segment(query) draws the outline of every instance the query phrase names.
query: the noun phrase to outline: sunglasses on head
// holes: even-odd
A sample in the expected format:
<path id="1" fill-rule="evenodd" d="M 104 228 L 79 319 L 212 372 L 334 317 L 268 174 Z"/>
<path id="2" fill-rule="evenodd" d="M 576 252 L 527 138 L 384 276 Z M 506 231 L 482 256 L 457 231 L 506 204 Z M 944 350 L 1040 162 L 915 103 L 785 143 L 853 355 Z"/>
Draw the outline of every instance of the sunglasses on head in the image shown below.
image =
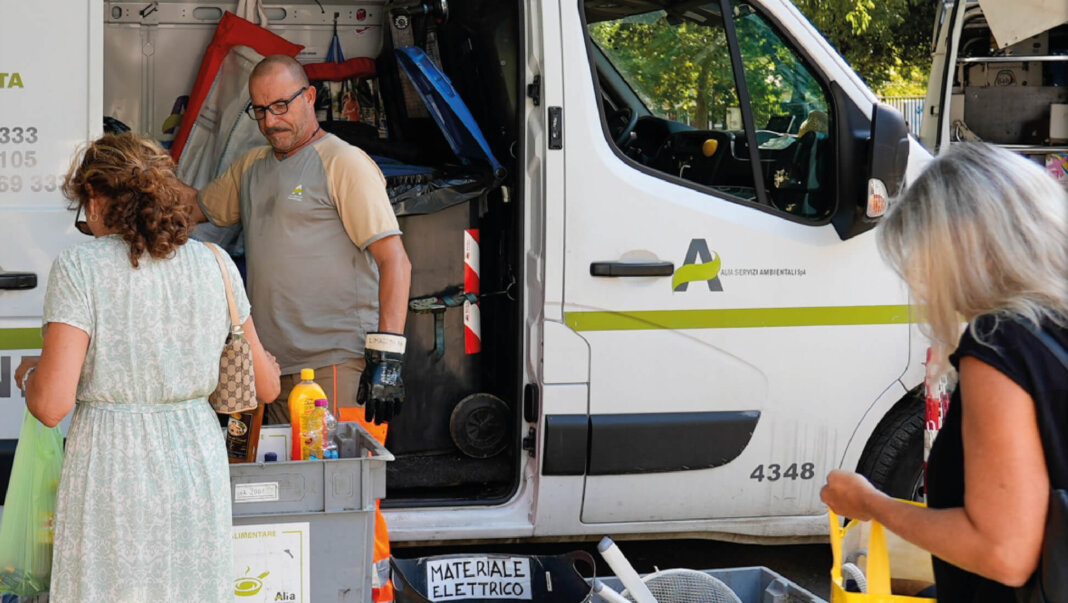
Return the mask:
<path id="1" fill-rule="evenodd" d="M 74 227 L 81 233 L 88 236 L 94 236 L 86 221 L 80 219 L 82 212 L 82 205 L 80 202 L 76 213 Z"/>

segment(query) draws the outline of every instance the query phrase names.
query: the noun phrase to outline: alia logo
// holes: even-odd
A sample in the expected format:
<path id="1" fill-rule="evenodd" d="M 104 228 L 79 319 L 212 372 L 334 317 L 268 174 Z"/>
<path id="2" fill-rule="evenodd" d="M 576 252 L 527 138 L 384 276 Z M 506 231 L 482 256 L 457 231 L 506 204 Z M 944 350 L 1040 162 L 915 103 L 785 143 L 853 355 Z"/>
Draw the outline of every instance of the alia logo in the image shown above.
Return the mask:
<path id="1" fill-rule="evenodd" d="M 247 566 L 245 575 L 236 579 L 234 587 L 234 594 L 239 597 L 249 597 L 257 594 L 263 589 L 263 578 L 267 577 L 270 573 L 268 570 L 254 577 L 247 576 L 251 568 Z"/>
<path id="2" fill-rule="evenodd" d="M 718 275 L 721 267 L 721 260 L 718 254 L 710 252 L 705 239 L 692 239 L 685 257 L 683 265 L 674 273 L 672 280 L 673 291 L 687 291 L 689 282 L 700 281 L 706 281 L 710 292 L 724 291 Z"/>

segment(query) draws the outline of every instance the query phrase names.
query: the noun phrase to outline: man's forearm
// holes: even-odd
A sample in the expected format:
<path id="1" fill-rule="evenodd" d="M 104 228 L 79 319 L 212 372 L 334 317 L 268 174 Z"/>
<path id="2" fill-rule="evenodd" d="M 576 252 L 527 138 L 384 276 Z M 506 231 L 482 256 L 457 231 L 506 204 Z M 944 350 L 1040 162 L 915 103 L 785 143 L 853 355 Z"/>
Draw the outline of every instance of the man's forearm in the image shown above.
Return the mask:
<path id="1" fill-rule="evenodd" d="M 380 271 L 379 312 L 379 331 L 391 333 L 403 334 L 405 325 L 410 284 L 410 264 L 405 256 L 382 263 L 379 267 Z"/>
<path id="2" fill-rule="evenodd" d="M 391 235 L 371 243 L 368 247 L 379 269 L 379 331 L 388 333 L 403 334 L 406 317 L 411 274 L 411 265 L 399 235 Z"/>

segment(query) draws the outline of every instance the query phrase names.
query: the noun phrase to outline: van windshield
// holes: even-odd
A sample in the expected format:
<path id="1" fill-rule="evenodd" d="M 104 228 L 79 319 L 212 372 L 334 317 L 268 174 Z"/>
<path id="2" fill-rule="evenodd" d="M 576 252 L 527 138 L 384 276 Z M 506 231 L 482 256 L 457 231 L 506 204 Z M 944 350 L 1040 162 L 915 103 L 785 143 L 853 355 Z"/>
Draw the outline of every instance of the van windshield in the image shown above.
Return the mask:
<path id="1" fill-rule="evenodd" d="M 769 204 L 793 216 L 815 222 L 826 220 L 835 205 L 830 170 L 832 124 L 828 92 L 802 57 L 761 13 L 745 0 L 729 0 L 737 38 L 734 49 L 727 39 L 727 25 L 717 3 L 678 2 L 671 6 L 664 0 L 586 0 L 584 8 L 607 137 L 627 156 L 641 166 L 744 202 Z M 741 104 L 737 90 L 742 81 L 749 94 L 746 108 Z M 760 200 L 756 179 L 759 175 L 768 200 Z M 759 167 L 754 170 L 750 142 L 755 142 Z M 741 73 L 735 73 L 731 54 L 740 59 Z M 751 122 L 746 126 L 743 109 L 751 114 Z"/>
<path id="2" fill-rule="evenodd" d="M 591 24 L 589 29 L 592 40 L 650 113 L 663 119 L 690 124 L 709 121 L 707 116 L 725 114 L 727 106 L 736 106 L 729 54 L 723 29 L 669 15 L 664 9 Z M 719 15 L 701 10 L 702 20 L 720 22 Z"/>
<path id="3" fill-rule="evenodd" d="M 718 5 L 710 4 L 682 11 L 658 10 L 623 16 L 600 15 L 596 7 L 588 7 L 590 38 L 649 113 L 660 118 L 701 128 L 741 126 L 731 122 L 740 118 L 729 49 Z M 732 2 L 744 67 L 744 75 L 752 98 L 754 115 L 760 127 L 775 131 L 795 133 L 811 110 L 827 111 L 828 107 L 821 86 L 801 60 L 785 44 L 775 30 L 746 3 Z"/>

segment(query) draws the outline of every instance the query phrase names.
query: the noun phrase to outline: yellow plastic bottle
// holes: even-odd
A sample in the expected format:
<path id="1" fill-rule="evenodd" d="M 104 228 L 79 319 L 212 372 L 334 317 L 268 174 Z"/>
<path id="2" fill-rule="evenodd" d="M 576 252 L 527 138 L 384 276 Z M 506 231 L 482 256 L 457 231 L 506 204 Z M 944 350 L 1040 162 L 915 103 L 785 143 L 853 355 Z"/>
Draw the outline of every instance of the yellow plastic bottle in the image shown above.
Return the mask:
<path id="1" fill-rule="evenodd" d="M 302 381 L 293 387 L 288 398 L 288 404 L 291 426 L 291 460 L 303 460 L 301 436 L 302 430 L 302 418 L 309 414 L 314 408 L 315 400 L 327 397 L 324 391 L 314 380 L 314 370 L 309 368 L 301 369 L 301 377 Z"/>

